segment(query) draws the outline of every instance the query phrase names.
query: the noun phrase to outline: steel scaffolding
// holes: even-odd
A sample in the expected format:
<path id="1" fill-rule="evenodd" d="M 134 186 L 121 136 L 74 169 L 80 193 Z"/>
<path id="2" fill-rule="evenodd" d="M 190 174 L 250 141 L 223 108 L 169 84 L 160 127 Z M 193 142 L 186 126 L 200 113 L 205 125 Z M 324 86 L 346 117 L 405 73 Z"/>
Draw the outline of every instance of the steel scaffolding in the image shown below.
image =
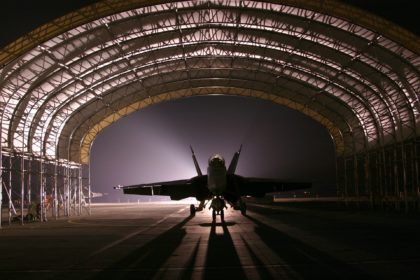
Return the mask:
<path id="1" fill-rule="evenodd" d="M 351 203 L 357 206 L 360 202 L 372 208 L 390 209 L 390 208 L 407 212 L 415 211 L 420 212 L 420 191 L 419 162 L 420 156 L 419 152 L 420 142 L 420 138 L 412 140 L 351 156 L 339 158 L 337 167 L 338 173 L 338 194 L 343 197 L 347 204 Z"/>
<path id="2" fill-rule="evenodd" d="M 56 219 L 62 216 L 82 215 L 82 208 L 87 208 L 87 212 L 90 213 L 90 204 L 84 202 L 85 197 L 89 197 L 89 193 L 83 194 L 82 175 L 83 165 L 79 164 L 65 162 L 47 161 L 36 158 L 30 155 L 23 156 L 19 153 L 9 152 L 4 152 L 2 156 L 2 185 L 3 193 L 6 193 L 6 198 L 8 205 L 8 224 L 18 220 L 22 224 L 35 220 L 45 222 L 50 217 Z"/>

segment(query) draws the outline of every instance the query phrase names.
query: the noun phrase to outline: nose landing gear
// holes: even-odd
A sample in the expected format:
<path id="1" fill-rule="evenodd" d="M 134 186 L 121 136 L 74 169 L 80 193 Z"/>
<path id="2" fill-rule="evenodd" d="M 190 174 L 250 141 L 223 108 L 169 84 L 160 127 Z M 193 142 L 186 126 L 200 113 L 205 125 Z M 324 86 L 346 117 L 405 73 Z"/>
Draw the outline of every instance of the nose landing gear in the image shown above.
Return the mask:
<path id="1" fill-rule="evenodd" d="M 219 211 L 217 211 L 213 209 L 212 212 L 212 218 L 214 223 L 216 220 L 216 216 L 219 215 L 220 215 L 222 223 L 223 221 L 224 223 L 224 211 L 223 209 Z"/>
<path id="2" fill-rule="evenodd" d="M 218 196 L 214 198 L 213 199 L 209 209 L 212 209 L 212 214 L 213 222 L 215 222 L 217 214 L 221 216 L 221 221 L 224 222 L 224 208 L 228 209 L 224 200 L 224 199 L 219 196 Z"/>

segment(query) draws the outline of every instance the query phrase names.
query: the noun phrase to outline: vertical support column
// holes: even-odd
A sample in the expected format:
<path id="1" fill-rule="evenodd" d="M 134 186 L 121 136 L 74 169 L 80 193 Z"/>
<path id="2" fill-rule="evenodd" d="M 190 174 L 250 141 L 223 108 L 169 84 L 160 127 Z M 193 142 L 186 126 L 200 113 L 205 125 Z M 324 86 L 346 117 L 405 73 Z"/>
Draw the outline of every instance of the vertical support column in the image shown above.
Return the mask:
<path id="1" fill-rule="evenodd" d="M 33 161 L 32 157 L 29 157 L 28 160 L 28 173 L 27 171 L 28 176 L 27 189 L 27 193 L 28 205 L 31 205 L 32 199 L 31 200 L 32 196 L 31 190 L 32 182 L 32 165 Z"/>
<path id="2" fill-rule="evenodd" d="M 67 207 L 67 183 L 68 185 L 67 178 L 67 168 L 66 164 L 63 163 L 63 205 L 64 215 L 67 216 L 68 216 Z"/>
<path id="3" fill-rule="evenodd" d="M 9 187 L 8 196 L 9 200 L 8 207 L 8 220 L 9 226 L 11 223 L 11 211 L 13 206 L 12 201 L 12 165 L 12 153 L 10 153 L 9 156 Z"/>
<path id="4" fill-rule="evenodd" d="M 79 191 L 78 188 L 79 186 L 78 181 L 78 177 L 77 166 L 75 169 L 73 166 L 72 170 L 72 174 L 73 184 L 73 206 L 75 215 L 78 215 L 78 195 Z"/>
<path id="5" fill-rule="evenodd" d="M 391 175 L 391 164 L 389 160 L 388 159 L 387 154 L 385 149 L 384 147 L 382 151 L 383 153 L 383 165 L 384 183 L 384 196 L 388 199 L 391 183 L 390 177 Z"/>
<path id="6" fill-rule="evenodd" d="M 348 186 L 347 169 L 347 158 L 344 157 L 344 195 L 345 205 L 347 208 L 348 204 Z"/>
<path id="7" fill-rule="evenodd" d="M 376 164 L 376 168 L 378 176 L 377 175 L 378 181 L 379 192 L 380 198 L 380 207 L 383 208 L 384 191 L 383 184 L 385 183 L 384 174 L 385 174 L 383 171 L 385 163 L 384 160 L 383 151 L 382 149 L 378 151 L 377 161 Z"/>
<path id="8" fill-rule="evenodd" d="M 395 203 L 395 207 L 398 211 L 399 209 L 399 190 L 398 175 L 397 156 L 397 147 L 395 144 L 393 147 L 393 166 L 394 184 L 394 191 L 396 199 Z"/>
<path id="9" fill-rule="evenodd" d="M 70 168 L 68 162 L 67 162 L 65 166 L 65 202 L 66 216 L 70 216 Z"/>
<path id="10" fill-rule="evenodd" d="M 414 171 L 415 183 L 416 191 L 419 198 L 420 196 L 420 182 L 419 165 L 419 161 L 418 148 L 418 144 L 420 141 L 416 139 L 414 142 L 414 158 L 413 156 L 414 162 Z"/>
<path id="11" fill-rule="evenodd" d="M 57 164 L 58 165 L 57 161 L 54 161 L 54 172 L 53 176 L 54 184 L 54 189 L 53 196 L 54 194 L 53 204 L 53 208 L 55 220 L 57 220 L 58 216 L 58 194 L 57 189 L 58 185 L 57 180 L 58 173 L 57 175 L 58 168 Z"/>
<path id="12" fill-rule="evenodd" d="M 24 199 L 25 181 L 25 165 L 24 167 L 25 161 L 25 154 L 24 156 L 25 150 L 25 129 L 24 127 L 22 136 L 21 157 L 22 157 L 21 160 L 21 225 L 25 224 L 24 223 L 24 213 L 23 215 L 24 207 Z"/>
<path id="13" fill-rule="evenodd" d="M 70 196 L 69 194 L 70 200 L 70 213 L 72 208 L 73 209 L 73 213 L 76 214 L 76 197 L 77 191 L 76 193 L 77 184 L 77 180 L 75 184 L 74 179 L 74 171 L 71 165 L 69 163 L 69 174 L 70 190 L 69 188 Z"/>
<path id="14" fill-rule="evenodd" d="M 401 160 L 402 164 L 402 168 L 403 192 L 403 196 L 405 208 L 405 212 L 407 213 L 409 209 L 407 193 L 407 176 L 406 169 L 407 167 L 405 147 L 404 143 L 402 143 L 401 146 L 401 156 L 402 156 Z"/>
<path id="15" fill-rule="evenodd" d="M 413 182 L 414 186 L 414 191 L 416 192 L 417 202 L 417 209 L 419 213 L 420 211 L 420 180 L 419 176 L 418 149 L 417 145 L 418 147 L 419 140 L 416 138 L 413 142 L 413 167 L 413 173 L 414 178 Z"/>
<path id="16" fill-rule="evenodd" d="M 335 159 L 335 168 L 336 184 L 336 192 L 337 198 L 341 191 L 340 185 L 339 174 L 340 174 L 338 168 L 339 170 L 339 160 L 336 156 Z M 89 163 L 89 186 L 90 184 L 90 161 Z"/>
<path id="17" fill-rule="evenodd" d="M 360 200 L 359 193 L 359 182 L 358 165 L 358 159 L 357 155 L 354 155 L 353 158 L 353 168 L 354 184 L 354 188 L 356 199 L 356 205 L 358 209 L 360 205 L 360 203 L 359 198 Z"/>
<path id="18" fill-rule="evenodd" d="M 82 215 L 82 165 L 80 164 L 78 168 L 78 214 L 79 216 Z"/>
<path id="19" fill-rule="evenodd" d="M 59 177 L 61 177 L 61 181 L 62 183 L 61 187 L 61 191 L 59 191 L 59 201 L 58 214 L 60 217 L 60 210 L 61 210 L 60 206 L 63 208 L 62 209 L 62 215 L 64 216 L 66 215 L 66 211 L 65 207 L 66 203 L 65 198 L 65 166 L 63 162 L 59 162 L 59 167 L 58 165 L 59 173 Z M 61 206 L 60 204 L 60 200 L 61 202 Z"/>
<path id="20" fill-rule="evenodd" d="M 59 199 L 58 212 L 58 216 L 60 216 L 60 206 L 61 206 L 63 211 L 62 215 L 63 214 L 65 217 L 65 171 L 64 164 L 61 162 L 59 162 L 58 169 L 58 174 L 61 178 L 60 182 L 62 182 L 61 188 L 61 192 L 59 189 L 58 191 Z M 61 201 L 61 205 L 60 205 L 60 201 Z"/>
<path id="21" fill-rule="evenodd" d="M 88 207 L 89 215 L 91 215 L 91 172 L 90 157 L 89 157 L 88 174 L 88 203 L 89 203 Z"/>
<path id="22" fill-rule="evenodd" d="M 40 208 L 40 219 L 42 223 L 45 219 L 45 215 L 44 211 L 45 207 L 45 201 L 44 180 L 43 161 L 42 157 L 41 156 L 39 163 L 39 185 L 40 183 L 39 190 Z"/>
<path id="23" fill-rule="evenodd" d="M 70 217 L 72 215 L 71 211 L 72 205 L 73 200 L 72 199 L 73 186 L 72 177 L 72 170 L 70 165 L 68 162 L 68 175 L 67 173 L 68 179 L 68 212 Z"/>
<path id="24" fill-rule="evenodd" d="M 372 186 L 370 183 L 370 156 L 368 152 L 366 152 L 365 159 L 365 164 L 364 168 L 365 172 L 365 187 L 369 195 L 369 206 L 372 210 L 373 208 L 373 195 Z"/>
<path id="25" fill-rule="evenodd" d="M 2 216 L 3 218 L 2 212 L 3 214 L 2 207 L 2 201 L 3 183 L 3 158 L 2 153 L 3 155 L 2 148 L 2 127 L 0 122 L 0 230 L 2 227 Z"/>
<path id="26" fill-rule="evenodd" d="M 25 164 L 24 153 L 22 150 L 21 159 L 21 171 L 20 169 L 21 176 L 21 225 L 24 225 L 24 196 L 25 178 Z"/>
<path id="27" fill-rule="evenodd" d="M 383 198 L 384 203 L 387 203 L 387 200 L 389 196 L 390 182 L 390 175 L 391 171 L 389 167 L 389 163 L 387 155 L 385 148 L 383 148 L 383 173 L 384 179 L 383 183 L 384 183 L 383 191 L 384 199 Z"/>

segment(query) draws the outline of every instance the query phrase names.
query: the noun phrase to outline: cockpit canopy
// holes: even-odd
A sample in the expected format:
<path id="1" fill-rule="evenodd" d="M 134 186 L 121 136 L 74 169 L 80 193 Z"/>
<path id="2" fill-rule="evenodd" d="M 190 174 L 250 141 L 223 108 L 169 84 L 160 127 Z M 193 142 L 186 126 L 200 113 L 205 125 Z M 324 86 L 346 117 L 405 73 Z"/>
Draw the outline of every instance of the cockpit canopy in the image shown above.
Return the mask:
<path id="1" fill-rule="evenodd" d="M 216 167 L 223 167 L 225 166 L 225 162 L 224 158 L 220 155 L 218 154 L 216 154 L 210 157 L 208 162 L 209 166 Z"/>

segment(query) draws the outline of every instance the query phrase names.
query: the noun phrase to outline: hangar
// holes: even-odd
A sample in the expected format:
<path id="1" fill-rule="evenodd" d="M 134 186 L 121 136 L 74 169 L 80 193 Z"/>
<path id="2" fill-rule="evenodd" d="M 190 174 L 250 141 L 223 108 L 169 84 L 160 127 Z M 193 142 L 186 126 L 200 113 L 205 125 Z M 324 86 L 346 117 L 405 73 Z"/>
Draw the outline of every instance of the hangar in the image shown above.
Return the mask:
<path id="1" fill-rule="evenodd" d="M 160 102 L 189 96 L 219 94 L 260 98 L 294 109 L 312 118 L 324 126 L 333 139 L 337 161 L 337 195 L 349 199 L 365 199 L 372 207 L 387 204 L 407 210 L 420 209 L 419 146 L 420 39 L 415 35 L 381 18 L 336 1 L 283 0 L 275 1 L 233 1 L 225 0 L 183 1 L 105 0 L 70 13 L 29 33 L 1 50 L 0 61 L 1 184 L 10 206 L 16 199 L 23 217 L 24 209 L 33 200 L 39 201 L 45 216 L 46 200 L 51 198 L 53 215 L 59 215 L 59 209 L 64 209 L 64 215 L 81 214 L 84 198 L 84 186 L 91 187 L 89 182 L 83 182 L 82 166 L 89 166 L 90 148 L 97 134 L 106 127 L 131 113 Z"/>

